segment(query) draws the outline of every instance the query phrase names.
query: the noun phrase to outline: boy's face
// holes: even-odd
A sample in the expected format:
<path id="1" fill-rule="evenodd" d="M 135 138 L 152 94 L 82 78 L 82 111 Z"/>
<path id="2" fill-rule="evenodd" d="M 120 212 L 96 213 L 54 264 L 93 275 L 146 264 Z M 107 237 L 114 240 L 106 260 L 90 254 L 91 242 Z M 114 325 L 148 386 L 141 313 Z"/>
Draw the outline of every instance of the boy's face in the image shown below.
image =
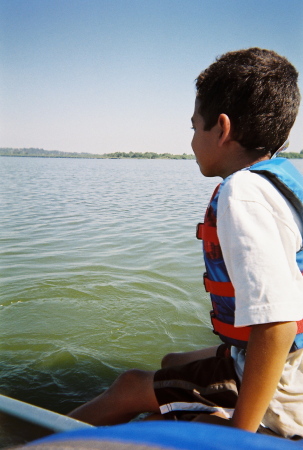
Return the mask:
<path id="1" fill-rule="evenodd" d="M 194 113 L 192 119 L 194 134 L 191 145 L 201 172 L 206 177 L 220 176 L 220 171 L 221 161 L 220 152 L 217 146 L 217 131 L 215 125 L 210 131 L 205 131 L 204 128 L 205 123 L 203 117 L 198 113 L 200 104 L 199 99 L 196 99 Z"/>

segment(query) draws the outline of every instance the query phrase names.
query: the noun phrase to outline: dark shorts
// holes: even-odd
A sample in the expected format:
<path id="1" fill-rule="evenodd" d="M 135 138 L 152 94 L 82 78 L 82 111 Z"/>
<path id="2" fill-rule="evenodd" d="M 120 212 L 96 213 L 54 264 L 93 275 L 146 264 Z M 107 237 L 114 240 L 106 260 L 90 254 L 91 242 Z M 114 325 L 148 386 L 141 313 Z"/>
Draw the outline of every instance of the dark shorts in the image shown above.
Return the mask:
<path id="1" fill-rule="evenodd" d="M 163 418 L 170 420 L 187 420 L 185 421 L 199 420 L 204 417 L 201 421 L 205 421 L 205 414 L 210 414 L 217 411 L 233 412 L 236 404 L 240 387 L 240 382 L 234 368 L 234 364 L 227 346 L 223 343 L 218 349 L 216 356 L 207 359 L 195 361 L 185 365 L 177 366 L 161 369 L 154 374 L 154 387 L 155 393 Z M 257 432 L 274 436 L 279 436 L 274 432 L 267 428 L 260 426 Z M 303 439 L 296 436 L 292 439 Z"/>
<path id="2" fill-rule="evenodd" d="M 167 419 L 192 420 L 193 414 L 208 413 L 216 412 L 220 408 L 226 408 L 226 411 L 234 409 L 237 400 L 240 383 L 235 371 L 233 360 L 230 356 L 226 356 L 227 347 L 223 345 L 218 348 L 217 356 L 202 360 L 198 360 L 185 365 L 177 366 L 161 369 L 155 373 L 154 380 L 154 386 L 155 394 L 159 404 L 161 412 Z"/>

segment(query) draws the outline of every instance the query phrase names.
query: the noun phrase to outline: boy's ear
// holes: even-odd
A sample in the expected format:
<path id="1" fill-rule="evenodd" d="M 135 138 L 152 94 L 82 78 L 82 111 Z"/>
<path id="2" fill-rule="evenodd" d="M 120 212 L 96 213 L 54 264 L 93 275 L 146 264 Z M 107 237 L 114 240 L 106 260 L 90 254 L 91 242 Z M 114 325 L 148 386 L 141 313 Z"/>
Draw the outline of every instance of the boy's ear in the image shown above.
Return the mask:
<path id="1" fill-rule="evenodd" d="M 231 123 L 229 117 L 225 114 L 220 114 L 218 118 L 217 125 L 218 126 L 219 136 L 218 145 L 221 146 L 228 141 L 231 140 Z"/>

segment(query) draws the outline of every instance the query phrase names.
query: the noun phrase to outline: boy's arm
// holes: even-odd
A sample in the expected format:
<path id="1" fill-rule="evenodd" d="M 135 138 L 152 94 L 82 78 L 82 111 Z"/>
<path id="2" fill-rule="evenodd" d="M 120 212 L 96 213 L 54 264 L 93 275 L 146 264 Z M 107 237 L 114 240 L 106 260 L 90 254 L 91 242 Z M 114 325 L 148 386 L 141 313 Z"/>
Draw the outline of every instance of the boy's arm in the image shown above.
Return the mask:
<path id="1" fill-rule="evenodd" d="M 253 325 L 247 349 L 244 372 L 238 400 L 232 422 L 232 426 L 252 432 L 256 432 L 272 398 L 281 376 L 286 359 L 296 334 L 297 328 L 296 322 L 277 322 L 257 325 Z"/>

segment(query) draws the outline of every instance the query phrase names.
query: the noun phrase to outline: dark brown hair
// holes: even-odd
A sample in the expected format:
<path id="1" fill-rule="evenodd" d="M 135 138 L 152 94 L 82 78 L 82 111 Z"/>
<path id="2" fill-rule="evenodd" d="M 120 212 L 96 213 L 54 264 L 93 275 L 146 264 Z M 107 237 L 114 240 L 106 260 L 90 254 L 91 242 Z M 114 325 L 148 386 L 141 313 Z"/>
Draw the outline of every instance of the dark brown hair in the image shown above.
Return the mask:
<path id="1" fill-rule="evenodd" d="M 216 123 L 221 112 L 228 115 L 231 121 L 233 138 L 248 150 L 257 150 L 262 154 L 273 153 L 286 141 L 299 109 L 300 99 L 299 89 L 297 84 L 298 74 L 293 65 L 285 58 L 272 51 L 258 48 L 251 48 L 244 50 L 229 52 L 219 58 L 204 71 L 200 74 L 196 81 L 197 97 L 200 103 L 199 111 L 205 122 L 205 130 L 210 130 Z"/>

